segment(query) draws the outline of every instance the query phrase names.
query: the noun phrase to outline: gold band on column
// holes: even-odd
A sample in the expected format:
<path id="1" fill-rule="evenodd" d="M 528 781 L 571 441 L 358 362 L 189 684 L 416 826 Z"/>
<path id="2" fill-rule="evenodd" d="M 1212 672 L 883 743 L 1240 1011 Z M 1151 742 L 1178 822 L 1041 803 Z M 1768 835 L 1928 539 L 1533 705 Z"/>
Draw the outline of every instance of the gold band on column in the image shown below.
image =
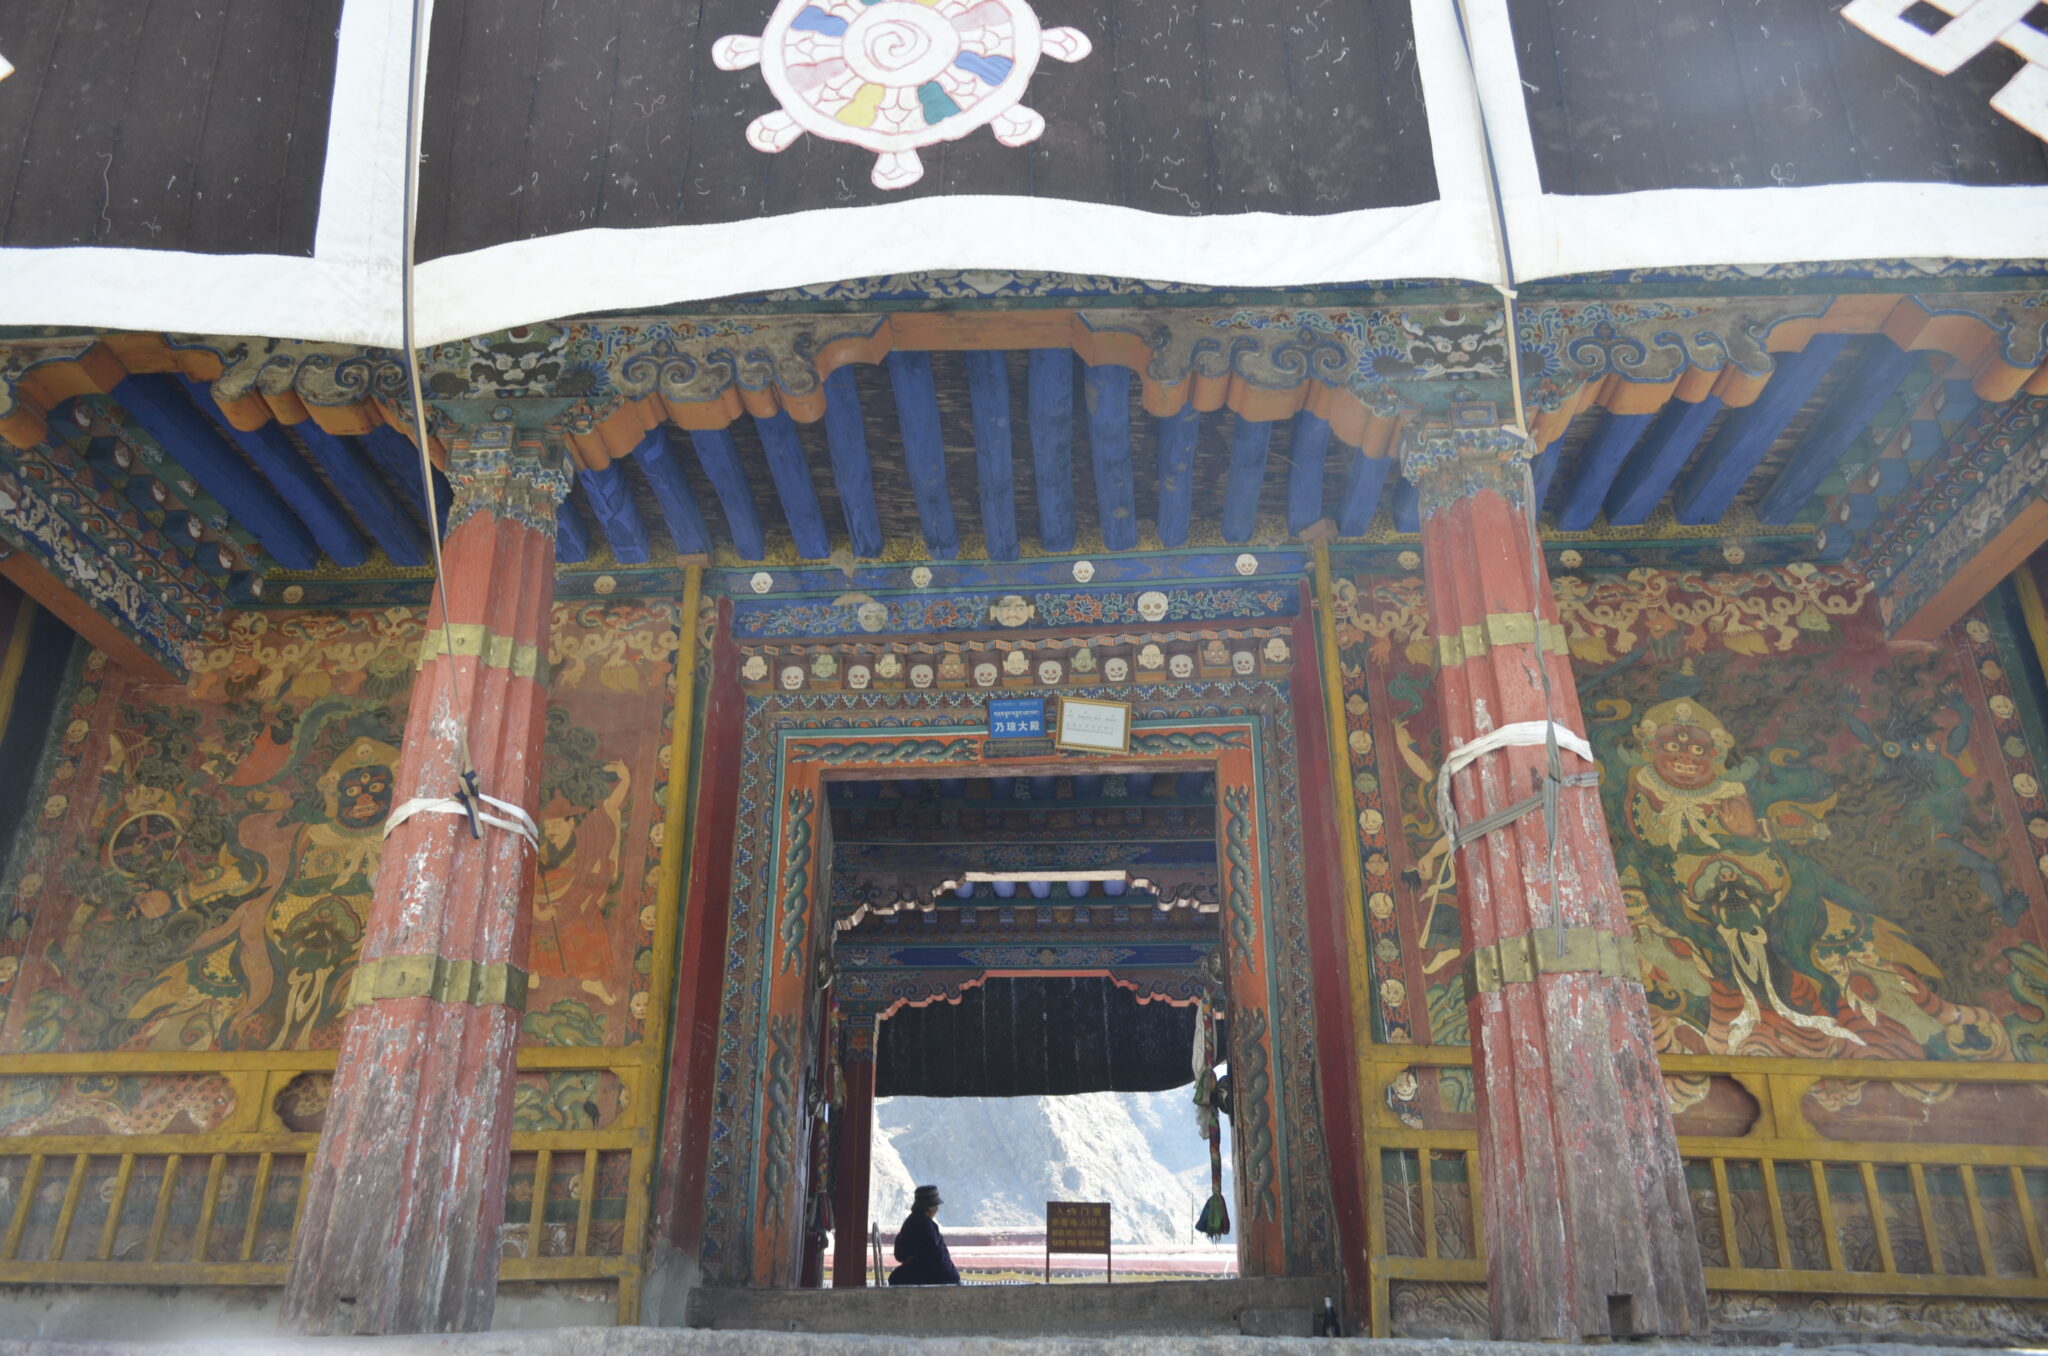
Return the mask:
<path id="1" fill-rule="evenodd" d="M 422 668 L 432 660 L 449 656 L 477 658 L 487 667 L 509 670 L 515 677 L 529 678 L 541 677 L 542 657 L 540 647 L 533 643 L 516 643 L 513 637 L 494 632 L 481 623 L 451 623 L 425 633 L 421 642 L 415 668 Z"/>
<path id="2" fill-rule="evenodd" d="M 1497 992 L 1508 984 L 1532 982 L 1540 974 L 1596 973 L 1605 978 L 1641 982 L 1639 955 L 1632 933 L 1616 934 L 1601 928 L 1583 926 L 1563 928 L 1563 947 L 1559 949 L 1557 929 L 1545 928 L 1473 948 L 1463 963 L 1467 995 Z"/>
<path id="3" fill-rule="evenodd" d="M 1532 612 L 1488 614 L 1480 623 L 1465 625 L 1455 633 L 1436 636 L 1436 655 L 1439 668 L 1454 667 L 1468 660 L 1484 656 L 1495 646 L 1535 643 L 1537 638 L 1536 618 Z M 1569 653 L 1563 628 L 1555 622 L 1547 622 L 1544 629 L 1545 648 L 1548 653 L 1563 655 Z"/>
<path id="4" fill-rule="evenodd" d="M 518 1010 L 524 1009 L 529 982 L 526 971 L 509 963 L 485 962 L 434 955 L 389 955 L 364 960 L 354 969 L 347 1006 L 350 1010 L 383 999 L 425 997 L 443 1003 L 503 1004 Z"/>

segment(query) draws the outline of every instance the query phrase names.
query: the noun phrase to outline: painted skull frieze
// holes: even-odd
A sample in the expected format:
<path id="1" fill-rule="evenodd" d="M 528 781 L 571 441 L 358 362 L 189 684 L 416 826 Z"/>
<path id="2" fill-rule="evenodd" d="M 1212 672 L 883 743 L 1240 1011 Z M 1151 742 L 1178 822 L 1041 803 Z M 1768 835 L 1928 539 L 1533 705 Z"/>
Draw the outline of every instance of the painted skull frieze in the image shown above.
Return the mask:
<path id="1" fill-rule="evenodd" d="M 1026 0 L 780 0 L 760 37 L 728 34 L 713 45 L 713 61 L 724 70 L 738 70 L 757 64 L 782 108 L 755 119 L 745 133 L 749 144 L 766 153 L 782 152 L 805 132 L 862 147 L 878 155 L 871 180 L 884 190 L 907 188 L 923 176 L 918 150 L 989 126 L 1003 146 L 1023 146 L 1041 136 L 1045 117 L 1021 102 L 1041 56 L 1077 63 L 1093 50 L 1089 37 L 1073 27 L 1044 28 Z"/>

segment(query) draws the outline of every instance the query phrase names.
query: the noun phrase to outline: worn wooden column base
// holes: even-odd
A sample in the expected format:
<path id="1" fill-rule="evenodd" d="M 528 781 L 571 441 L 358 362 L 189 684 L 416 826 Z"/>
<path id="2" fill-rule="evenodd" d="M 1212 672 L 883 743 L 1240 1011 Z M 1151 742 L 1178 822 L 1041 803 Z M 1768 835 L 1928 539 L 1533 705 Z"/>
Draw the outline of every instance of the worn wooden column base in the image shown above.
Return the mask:
<path id="1" fill-rule="evenodd" d="M 451 1127 L 463 1127 L 488 1142 L 487 1126 L 510 1126 L 519 1017 L 510 1006 L 416 999 L 382 1000 L 352 1017 L 339 1056 L 341 1064 L 375 1069 L 376 1078 L 350 1089 L 352 1115 L 323 1138 L 321 1152 L 342 1166 L 318 1182 L 327 1208 L 308 1207 L 294 1272 L 308 1279 L 288 1290 L 282 1316 L 298 1331 L 336 1334 L 474 1331 L 491 1326 L 507 1174 L 453 1170 L 441 1152 Z M 355 1227 L 358 1209 L 373 1227 Z"/>

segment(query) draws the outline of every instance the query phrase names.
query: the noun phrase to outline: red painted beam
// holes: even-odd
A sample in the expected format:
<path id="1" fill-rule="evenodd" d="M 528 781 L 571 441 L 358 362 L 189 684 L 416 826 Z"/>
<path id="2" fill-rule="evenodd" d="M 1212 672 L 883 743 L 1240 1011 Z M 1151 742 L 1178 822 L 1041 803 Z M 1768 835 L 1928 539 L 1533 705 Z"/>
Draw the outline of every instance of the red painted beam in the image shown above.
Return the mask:
<path id="1" fill-rule="evenodd" d="M 1312 955 L 1320 1108 L 1339 1230 L 1340 1258 L 1348 1330 L 1363 1331 L 1370 1305 L 1370 1281 L 1366 1264 L 1368 1244 L 1364 1165 L 1367 1149 L 1359 1122 L 1358 1058 L 1350 1013 L 1349 950 L 1343 912 L 1347 900 L 1338 862 L 1349 841 L 1348 826 L 1340 825 L 1333 802 L 1327 708 L 1308 586 L 1304 582 L 1292 642 L 1296 662 L 1290 680 L 1301 804 L 1303 881 Z"/>
<path id="2" fill-rule="evenodd" d="M 658 1172 L 652 1223 L 655 1237 L 666 1237 L 683 1255 L 698 1257 L 702 1238 L 720 1000 L 730 907 L 745 707 L 738 677 L 738 652 L 731 635 L 731 602 L 721 599 L 719 608 L 699 765 L 697 802 L 688 890 L 685 899 L 670 1068 L 664 1119 L 664 1149 Z"/>

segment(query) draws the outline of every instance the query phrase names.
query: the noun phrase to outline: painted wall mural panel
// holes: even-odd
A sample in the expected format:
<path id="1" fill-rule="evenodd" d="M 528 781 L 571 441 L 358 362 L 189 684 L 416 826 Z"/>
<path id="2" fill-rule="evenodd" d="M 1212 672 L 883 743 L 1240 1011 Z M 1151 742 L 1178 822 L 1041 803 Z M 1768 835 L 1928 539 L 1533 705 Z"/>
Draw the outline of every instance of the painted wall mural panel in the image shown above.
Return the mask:
<path id="1" fill-rule="evenodd" d="M 416 609 L 237 615 L 222 644 L 196 652 L 190 689 L 143 688 L 95 653 L 81 658 L 40 783 L 40 815 L 0 885 L 0 1050 L 15 1052 L 149 1050 L 284 1050 L 334 1047 L 372 888 L 423 622 Z M 529 1044 L 615 1046 L 639 1040 L 645 1017 L 676 636 L 675 607 L 663 602 L 558 603 L 554 610 L 544 803 L 536 807 L 543 837 L 525 1038 Z M 27 1081 L 0 1094 L 0 1128 L 80 1122 L 79 1090 Z M 137 1109 L 114 1090 L 105 1123 L 204 1113 Z"/>
<path id="2" fill-rule="evenodd" d="M 1661 1049 L 1675 1052 L 1830 1058 L 2037 1060 L 2048 1058 L 2047 815 L 2038 768 L 2040 720 L 2009 670 L 2017 654 L 1995 615 L 1978 612 L 1934 646 L 1887 645 L 1868 582 L 1847 568 L 1798 566 L 1714 574 L 1641 570 L 1625 575 L 1559 574 L 1555 587 L 1578 679 Z M 1448 873 L 1430 791 L 1443 752 L 1433 705 L 1426 597 L 1415 578 L 1370 576 L 1339 582 L 1337 603 L 1380 1040 L 1458 1043 L 1466 1041 L 1458 886 Z M 1811 1115 L 1907 1139 L 1953 1091 L 1828 1080 L 1806 1100 Z M 1674 1109 L 1741 1118 L 1706 1079 L 1671 1079 Z M 1437 1099 L 1415 1090 L 1439 1114 L 1471 1110 L 1450 1076 Z M 1974 1122 L 1997 1116 L 1967 1112 L 1994 1088 L 1952 1100 Z"/>

